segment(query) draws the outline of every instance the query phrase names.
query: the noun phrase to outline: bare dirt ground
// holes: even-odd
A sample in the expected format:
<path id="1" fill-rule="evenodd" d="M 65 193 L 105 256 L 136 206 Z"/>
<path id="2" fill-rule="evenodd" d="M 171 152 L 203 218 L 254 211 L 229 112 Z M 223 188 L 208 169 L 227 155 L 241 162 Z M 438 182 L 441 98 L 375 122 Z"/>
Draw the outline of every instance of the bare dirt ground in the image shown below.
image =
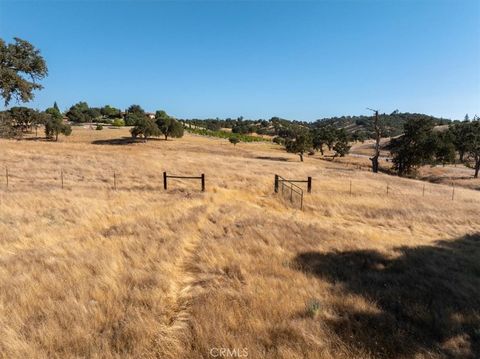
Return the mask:
<path id="1" fill-rule="evenodd" d="M 457 187 L 452 201 L 452 187 L 443 184 L 424 182 L 371 173 L 353 166 L 306 156 L 304 163 L 274 144 L 258 143 L 231 145 L 228 141 L 189 135 L 170 141 L 153 140 L 146 143 L 129 143 L 127 129 L 97 131 L 75 128 L 72 136 L 55 143 L 40 141 L 0 141 L 0 165 L 9 169 L 9 187 L 0 181 L 0 356 L 6 358 L 212 358 L 219 348 L 246 349 L 249 358 L 475 358 L 480 356 L 480 191 Z M 313 194 L 305 194 L 304 211 L 273 193 L 273 174 L 291 178 L 313 177 Z M 197 182 L 177 180 L 164 192 L 161 172 L 185 175 L 206 174 L 207 192 L 201 193 Z M 117 190 L 113 190 L 113 172 L 117 177 Z M 64 190 L 59 175 L 64 170 Z"/>

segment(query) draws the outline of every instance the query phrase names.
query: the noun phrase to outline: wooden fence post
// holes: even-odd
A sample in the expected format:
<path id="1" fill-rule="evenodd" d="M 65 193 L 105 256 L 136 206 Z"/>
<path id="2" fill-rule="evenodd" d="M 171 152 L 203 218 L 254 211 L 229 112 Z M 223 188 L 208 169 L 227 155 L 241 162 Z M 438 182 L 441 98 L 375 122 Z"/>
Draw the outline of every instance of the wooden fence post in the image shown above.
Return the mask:
<path id="1" fill-rule="evenodd" d="M 116 180 L 116 173 L 114 170 L 113 176 L 114 184 L 113 182 L 114 186 L 113 187 L 115 191 L 117 189 Z"/>
<path id="2" fill-rule="evenodd" d="M 202 192 L 205 192 L 205 174 L 202 173 L 201 176 L 201 182 Z"/>
<path id="3" fill-rule="evenodd" d="M 278 191 L 279 179 L 277 174 L 275 174 L 274 187 L 274 192 L 277 193 L 278 193 Z"/>
<path id="4" fill-rule="evenodd" d="M 425 184 L 423 184 L 422 195 L 424 198 L 425 194 Z"/>
<path id="5" fill-rule="evenodd" d="M 387 181 L 386 193 L 387 197 L 389 193 L 389 185 Z"/>
<path id="6" fill-rule="evenodd" d="M 307 192 L 310 193 L 311 193 L 312 187 L 312 177 L 309 176 L 307 179 Z"/>
<path id="7" fill-rule="evenodd" d="M 165 172 L 163 172 L 163 178 L 164 186 L 164 190 L 167 190 L 167 173 Z"/>
<path id="8" fill-rule="evenodd" d="M 351 196 L 352 194 L 352 182 L 350 179 L 350 190 L 349 191 Z"/>

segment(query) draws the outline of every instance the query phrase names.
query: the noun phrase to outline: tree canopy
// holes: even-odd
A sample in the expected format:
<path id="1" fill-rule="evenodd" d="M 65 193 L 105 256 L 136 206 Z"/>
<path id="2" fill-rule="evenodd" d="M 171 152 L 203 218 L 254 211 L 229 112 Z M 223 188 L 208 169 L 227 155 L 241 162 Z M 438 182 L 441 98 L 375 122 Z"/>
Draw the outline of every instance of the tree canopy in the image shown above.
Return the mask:
<path id="1" fill-rule="evenodd" d="M 58 108 L 55 102 L 54 107 L 46 108 L 45 112 L 48 116 L 45 122 L 45 134 L 47 139 L 55 139 L 57 142 L 59 134 L 64 134 L 62 135 L 68 136 L 71 134 L 72 130 L 70 125 L 63 123 L 63 116 Z"/>
<path id="2" fill-rule="evenodd" d="M 155 115 L 155 121 L 157 126 L 159 130 L 164 136 L 166 141 L 169 137 L 173 137 L 177 138 L 182 137 L 184 133 L 184 129 L 182 124 L 178 121 L 172 117 L 168 115 L 164 110 L 158 110 Z"/>
<path id="3" fill-rule="evenodd" d="M 19 38 L 15 37 L 13 43 L 7 45 L 4 40 L 0 38 L 0 92 L 6 107 L 13 98 L 18 102 L 26 102 L 31 101 L 34 97 L 34 90 L 38 90 L 44 88 L 37 81 L 41 80 L 47 76 L 48 72 L 46 62 L 40 54 L 40 51 L 28 42 Z"/>
<path id="4" fill-rule="evenodd" d="M 143 120 L 146 116 L 146 114 L 142 107 L 138 105 L 132 105 L 126 110 L 125 121 L 125 125 L 128 126 L 136 126 L 136 123 L 140 120 L 143 124 Z"/>

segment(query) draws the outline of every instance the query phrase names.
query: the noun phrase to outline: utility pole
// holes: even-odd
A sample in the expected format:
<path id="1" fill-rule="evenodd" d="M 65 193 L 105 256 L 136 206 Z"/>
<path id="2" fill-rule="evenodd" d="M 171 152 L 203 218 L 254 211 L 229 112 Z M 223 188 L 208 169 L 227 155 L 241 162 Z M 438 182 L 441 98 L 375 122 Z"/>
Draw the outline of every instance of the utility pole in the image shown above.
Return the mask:
<path id="1" fill-rule="evenodd" d="M 367 109 L 375 113 L 374 127 L 375 135 L 375 150 L 374 155 L 370 159 L 372 163 L 372 172 L 377 174 L 379 166 L 378 161 L 380 153 L 380 143 L 381 133 L 380 128 L 378 122 L 378 110 L 375 110 L 368 108 Z"/>

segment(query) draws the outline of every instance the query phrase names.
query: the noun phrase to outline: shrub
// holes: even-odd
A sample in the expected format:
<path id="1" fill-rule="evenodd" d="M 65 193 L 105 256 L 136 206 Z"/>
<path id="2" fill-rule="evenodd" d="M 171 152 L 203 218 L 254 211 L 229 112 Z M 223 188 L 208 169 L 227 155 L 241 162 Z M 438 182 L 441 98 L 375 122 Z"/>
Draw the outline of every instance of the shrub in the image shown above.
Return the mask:
<path id="1" fill-rule="evenodd" d="M 125 126 L 125 123 L 123 119 L 118 118 L 113 121 L 112 125 L 116 127 L 121 127 Z"/>
<path id="2" fill-rule="evenodd" d="M 236 137 L 230 137 L 229 140 L 229 142 L 233 144 L 235 147 L 236 145 L 236 144 L 240 142 L 240 139 Z"/>
<path id="3" fill-rule="evenodd" d="M 103 130 L 103 125 L 99 124 L 97 124 L 96 129 L 97 130 Z"/>
<path id="4" fill-rule="evenodd" d="M 315 318 L 320 310 L 320 301 L 316 299 L 310 299 L 306 306 L 306 314 L 308 317 Z"/>

